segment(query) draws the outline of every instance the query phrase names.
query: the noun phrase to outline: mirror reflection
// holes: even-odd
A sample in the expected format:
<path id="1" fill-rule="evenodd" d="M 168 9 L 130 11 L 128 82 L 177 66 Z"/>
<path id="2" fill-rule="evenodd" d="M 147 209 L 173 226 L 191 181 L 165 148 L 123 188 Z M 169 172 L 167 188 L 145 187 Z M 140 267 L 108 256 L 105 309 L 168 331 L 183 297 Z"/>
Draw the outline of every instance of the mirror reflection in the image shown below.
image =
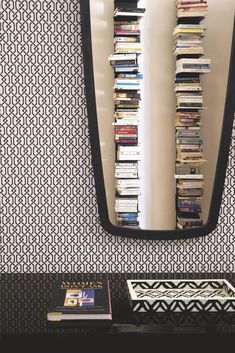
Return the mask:
<path id="1" fill-rule="evenodd" d="M 170 0 L 159 1 L 151 0 L 146 1 L 140 0 L 137 7 L 146 9 L 145 14 L 141 21 L 141 42 L 142 52 L 138 60 L 143 79 L 141 90 L 139 141 L 141 148 L 141 160 L 139 164 L 140 189 L 141 193 L 139 197 L 139 220 L 141 229 L 152 230 L 174 230 L 176 226 L 176 188 L 175 171 L 176 151 L 175 128 L 176 102 L 176 94 L 174 87 L 176 64 L 176 57 L 173 52 L 174 40 L 173 32 L 176 25 L 176 11 L 174 1 Z M 203 90 L 204 108 L 201 112 L 201 137 L 203 141 L 203 157 L 207 162 L 202 168 L 204 182 L 203 187 L 202 210 L 201 216 L 204 224 L 207 222 L 213 187 L 224 111 L 233 28 L 235 5 L 233 0 L 223 0 L 223 15 L 226 21 L 221 21 L 221 0 L 208 0 L 208 12 L 206 18 L 200 23 L 207 28 L 202 40 L 204 51 L 203 58 L 211 58 L 211 72 L 206 75 L 200 75 L 200 83 Z M 109 218 L 112 224 L 116 225 L 115 200 L 115 167 L 114 118 L 114 71 L 108 57 L 114 53 L 114 4 L 112 0 L 90 0 L 92 45 L 97 112 L 102 161 Z M 220 26 L 218 31 L 218 22 Z"/>

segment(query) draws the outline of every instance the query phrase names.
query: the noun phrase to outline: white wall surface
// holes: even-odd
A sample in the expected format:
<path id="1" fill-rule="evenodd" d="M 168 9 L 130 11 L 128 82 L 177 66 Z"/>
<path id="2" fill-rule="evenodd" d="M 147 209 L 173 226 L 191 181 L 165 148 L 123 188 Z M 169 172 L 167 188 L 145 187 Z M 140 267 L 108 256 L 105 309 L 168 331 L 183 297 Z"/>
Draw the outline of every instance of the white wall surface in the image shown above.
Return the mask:
<path id="1" fill-rule="evenodd" d="M 142 194 L 140 198 L 141 220 L 141 227 L 148 229 L 175 229 L 175 183 L 174 176 L 175 154 L 174 120 L 175 112 L 175 96 L 172 83 L 174 79 L 175 63 L 175 58 L 172 52 L 173 44 L 172 32 L 176 23 L 174 0 L 141 0 L 138 6 L 146 8 L 146 15 L 142 22 L 142 33 L 143 53 L 141 57 L 141 70 L 144 75 L 144 82 L 142 91 L 143 99 L 141 112 L 142 118 L 142 125 L 140 131 L 141 142 L 143 149 L 141 168 L 141 174 Z M 222 123 L 226 90 L 233 21 L 235 6 L 235 0 L 208 0 L 209 12 L 204 22 L 208 27 L 204 41 L 205 57 L 212 59 L 212 69 L 211 73 L 201 77 L 204 94 L 205 105 L 208 109 L 203 112 L 203 124 L 202 133 L 204 141 L 204 155 L 208 162 L 204 169 L 205 183 L 205 192 L 203 204 L 205 222 L 207 218 L 213 184 Z M 113 51 L 113 0 L 91 0 L 91 12 L 93 51 L 98 118 L 104 174 L 110 219 L 115 224 L 114 203 L 114 166 L 113 119 L 113 71 L 108 61 L 108 57 Z"/>

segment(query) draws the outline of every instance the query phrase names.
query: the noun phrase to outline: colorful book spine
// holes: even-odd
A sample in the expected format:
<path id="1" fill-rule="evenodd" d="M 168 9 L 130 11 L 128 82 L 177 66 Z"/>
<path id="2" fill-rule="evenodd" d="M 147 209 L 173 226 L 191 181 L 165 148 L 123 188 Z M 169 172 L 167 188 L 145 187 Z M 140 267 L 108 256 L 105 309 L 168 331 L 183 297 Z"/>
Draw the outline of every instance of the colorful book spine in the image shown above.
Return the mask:
<path id="1" fill-rule="evenodd" d="M 175 172 L 176 186 L 176 228 L 181 229 L 193 229 L 203 226 L 202 207 L 204 184 L 203 168 L 206 161 L 203 155 L 203 141 L 201 137 L 202 122 L 201 124 L 204 107 L 203 91 L 200 81 L 200 75 L 205 74 L 210 72 L 211 60 L 202 58 L 205 52 L 202 46 L 202 41 L 206 30 L 206 26 L 200 23 L 206 16 L 208 9 L 207 1 L 203 1 L 188 2 L 176 0 L 177 24 L 173 33 L 175 44 L 173 51 L 176 57 L 176 72 L 174 88 L 176 93 L 176 114 L 175 121 L 176 143 L 176 168 Z"/>
<path id="2" fill-rule="evenodd" d="M 140 125 L 139 110 L 141 107 L 141 87 L 143 76 L 139 71 L 139 64 L 138 59 L 142 52 L 141 43 L 141 17 L 136 16 L 138 0 L 128 2 L 130 7 L 128 15 L 120 9 L 123 3 L 116 0 L 114 3 L 115 10 L 114 15 L 114 52 L 109 58 L 110 63 L 114 71 L 113 101 L 114 105 L 114 120 L 113 124 L 114 128 L 115 158 L 115 184 L 116 192 L 115 199 L 116 225 L 120 227 L 139 228 L 139 201 L 138 197 L 141 193 L 139 175 L 139 162 L 141 158 L 141 152 L 139 144 L 139 129 Z M 142 14 L 145 10 L 141 9 Z"/>

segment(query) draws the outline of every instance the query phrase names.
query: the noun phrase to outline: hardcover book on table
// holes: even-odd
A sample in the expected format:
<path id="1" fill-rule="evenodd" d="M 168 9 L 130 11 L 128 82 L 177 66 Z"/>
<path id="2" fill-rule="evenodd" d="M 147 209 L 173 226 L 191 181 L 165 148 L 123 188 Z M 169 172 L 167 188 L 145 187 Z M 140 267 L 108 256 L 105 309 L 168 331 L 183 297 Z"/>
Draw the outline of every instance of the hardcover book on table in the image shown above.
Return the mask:
<path id="1" fill-rule="evenodd" d="M 62 281 L 57 288 L 53 290 L 50 303 L 47 314 L 47 320 L 52 322 L 65 321 L 104 321 L 111 322 L 112 318 L 112 312 L 111 303 L 109 281 Z"/>

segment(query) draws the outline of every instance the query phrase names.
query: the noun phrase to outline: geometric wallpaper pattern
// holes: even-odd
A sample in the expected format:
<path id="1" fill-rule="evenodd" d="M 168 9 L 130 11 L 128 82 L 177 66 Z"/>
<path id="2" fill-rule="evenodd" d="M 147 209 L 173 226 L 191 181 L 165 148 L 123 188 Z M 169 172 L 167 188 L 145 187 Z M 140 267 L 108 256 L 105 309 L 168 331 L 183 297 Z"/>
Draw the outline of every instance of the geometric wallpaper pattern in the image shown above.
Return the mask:
<path id="1" fill-rule="evenodd" d="M 218 226 L 214 232 L 208 236 L 201 238 L 173 241 L 153 241 L 137 240 L 111 236 L 105 232 L 99 222 L 90 149 L 86 103 L 84 85 L 79 0 L 2 0 L 2 27 L 0 43 L 0 50 L 2 57 L 0 64 L 1 90 L 0 101 L 1 154 L 0 158 L 1 172 L 0 273 L 24 273 L 127 272 L 131 273 L 144 272 L 160 272 L 165 273 L 178 272 L 235 272 L 235 208 L 234 185 L 235 163 L 235 126 L 234 128 L 225 188 Z"/>

